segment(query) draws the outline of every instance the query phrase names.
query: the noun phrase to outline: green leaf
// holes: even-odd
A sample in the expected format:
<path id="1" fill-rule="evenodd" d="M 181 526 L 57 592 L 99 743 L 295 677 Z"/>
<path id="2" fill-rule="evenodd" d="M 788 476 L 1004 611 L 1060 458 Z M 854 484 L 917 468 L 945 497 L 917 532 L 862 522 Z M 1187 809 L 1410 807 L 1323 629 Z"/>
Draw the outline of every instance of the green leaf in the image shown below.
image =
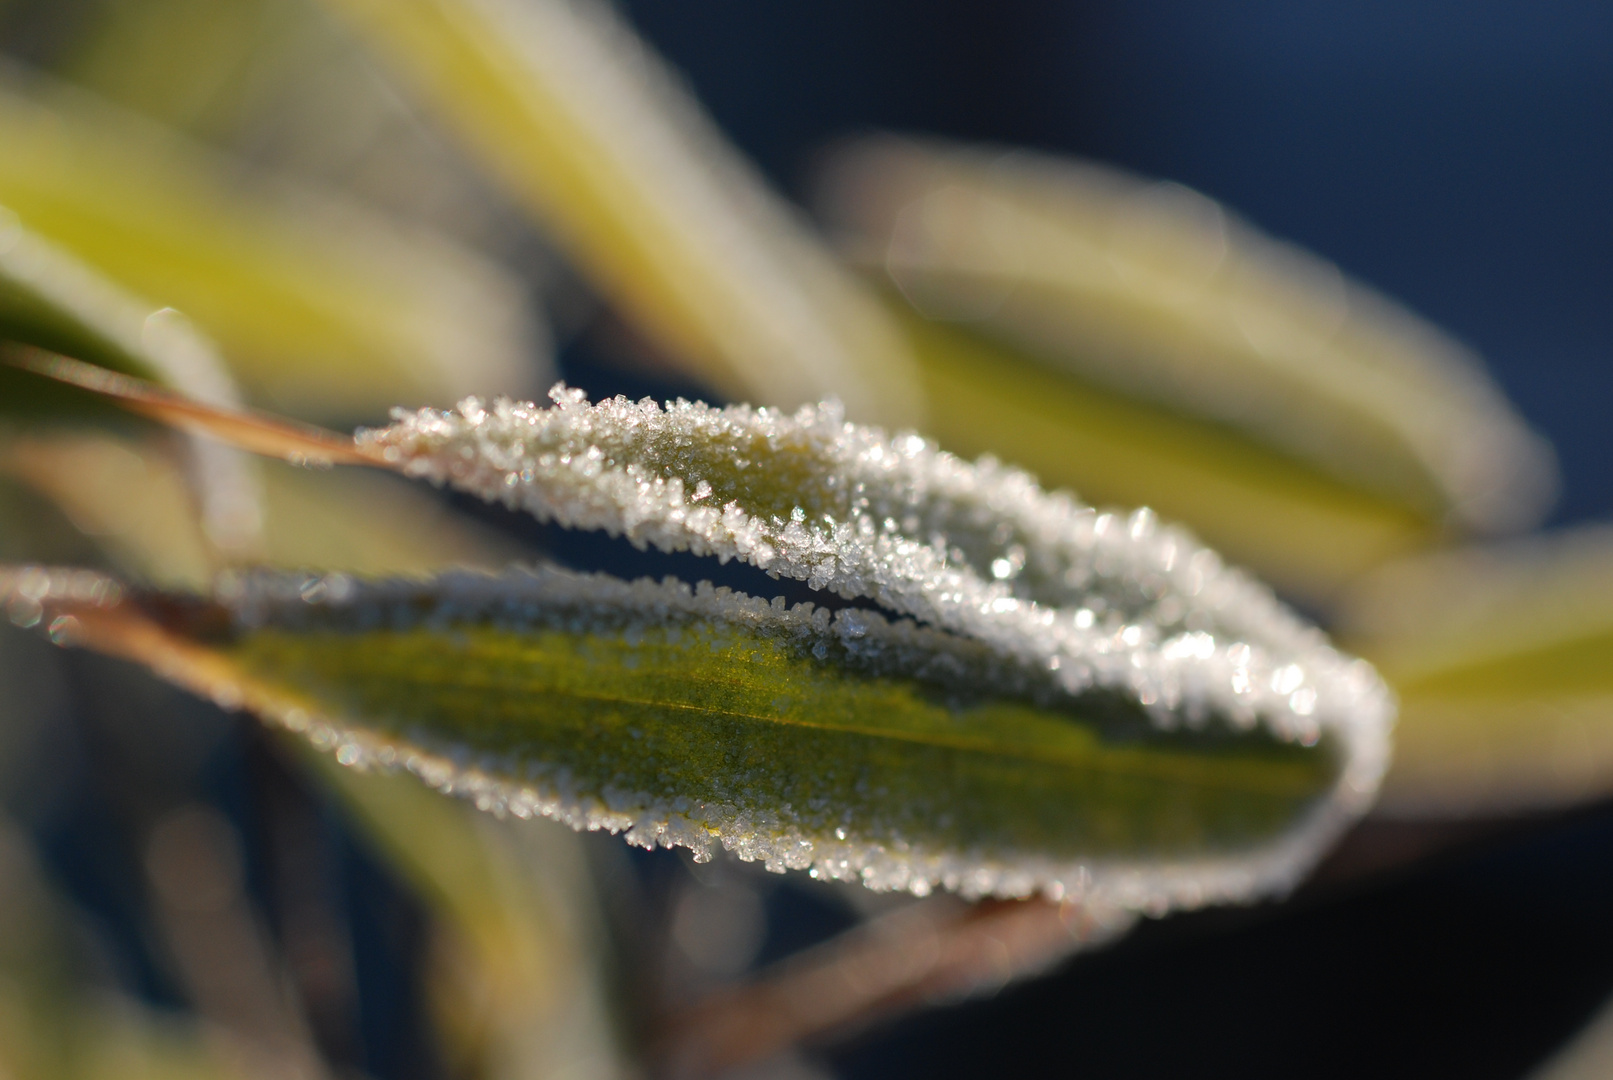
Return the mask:
<path id="1" fill-rule="evenodd" d="M 1392 814 L 1441 817 L 1557 806 L 1604 797 L 1613 789 L 1613 534 L 1603 527 L 1588 527 L 1554 536 L 1429 556 L 1386 567 L 1359 585 L 1343 611 L 1342 626 L 1353 646 L 1376 661 L 1401 697 L 1401 718 L 1396 731 L 1396 762 L 1385 784 L 1384 811 Z"/>
<path id="2" fill-rule="evenodd" d="M 881 309 L 727 144 L 678 80 L 603 4 L 578 0 L 328 0 L 456 132 L 591 280 L 655 345 L 731 398 L 790 406 L 836 394 L 859 419 L 911 424 L 923 414 L 904 343 Z"/>
<path id="3" fill-rule="evenodd" d="M 850 145 L 830 164 L 823 203 L 855 258 L 884 271 L 922 312 L 996 335 L 1053 369 L 1124 394 L 1225 425 L 1368 492 L 1394 500 L 1431 520 L 1479 530 L 1511 529 L 1538 521 L 1554 492 L 1552 452 L 1514 412 L 1471 354 L 1426 323 L 1308 254 L 1266 238 L 1206 198 L 1176 184 L 1148 183 L 1104 167 L 1014 151 L 882 138 Z"/>
<path id="4" fill-rule="evenodd" d="M 576 827 L 625 831 L 629 842 L 690 846 L 702 860 L 722 846 L 777 870 L 812 867 L 815 874 L 922 893 L 939 884 L 972 895 L 1049 894 L 1148 910 L 1244 896 L 1289 886 L 1357 800 L 1342 781 L 1359 749 L 1344 730 L 1306 741 L 1217 719 L 1165 729 L 1113 690 L 1065 693 L 1054 675 L 997 655 L 979 643 L 860 610 L 792 609 L 720 590 L 540 570 L 486 578 L 459 573 L 428 582 L 363 583 L 347 577 L 257 576 L 228 581 L 210 604 L 155 597 L 125 601 L 91 576 L 14 571 L 4 588 L 13 620 L 36 608 L 55 638 L 132 656 L 222 702 L 247 706 L 334 750 L 343 764 L 404 768 L 499 813 L 555 817 Z"/>
<path id="5" fill-rule="evenodd" d="M 141 302 L 55 245 L 23 227 L 14 213 L 0 204 L 0 339 L 69 355 L 104 368 L 167 385 L 184 387 L 198 398 L 231 401 L 232 389 L 209 345 L 177 313 Z M 0 365 L 0 408 L 12 420 L 86 410 L 103 420 L 113 410 L 97 409 L 91 398 Z"/>
<path id="6" fill-rule="evenodd" d="M 370 416 L 396 401 L 452 399 L 467 392 L 529 392 L 544 360 L 542 329 L 511 276 L 483 258 L 440 236 L 388 220 L 366 207 L 323 190 L 259 174 L 249 179 L 242 167 L 159 126 L 64 85 L 0 71 L 0 203 L 10 206 L 27 227 L 122 284 L 182 309 L 219 342 L 246 389 L 283 407 L 319 416 Z M 105 360 L 62 343 L 48 346 L 85 360 Z"/>
<path id="7" fill-rule="evenodd" d="M 12 431 L 0 427 L 0 441 L 15 433 L 67 426 L 151 434 L 133 418 L 143 414 L 113 400 L 93 386 L 143 379 L 157 385 L 145 395 L 181 394 L 192 411 L 227 410 L 238 402 L 236 387 L 207 340 L 178 312 L 143 303 L 56 246 L 24 228 L 10 211 L 0 204 L 0 418 Z M 261 522 L 258 485 L 251 463 L 229 446 L 189 440 L 182 447 L 188 482 L 208 541 L 227 553 L 251 552 L 258 541 Z M 62 367 L 73 367 L 81 376 L 76 382 L 47 374 Z M 67 349 L 83 361 L 63 361 L 55 352 Z"/>

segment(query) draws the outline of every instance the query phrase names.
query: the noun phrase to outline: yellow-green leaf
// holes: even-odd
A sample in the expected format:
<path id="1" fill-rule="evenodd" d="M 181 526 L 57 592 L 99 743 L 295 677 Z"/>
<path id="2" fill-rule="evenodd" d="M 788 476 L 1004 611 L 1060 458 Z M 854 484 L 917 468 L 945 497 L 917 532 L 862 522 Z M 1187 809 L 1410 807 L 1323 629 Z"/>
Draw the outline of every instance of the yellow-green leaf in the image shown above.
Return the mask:
<path id="1" fill-rule="evenodd" d="M 1413 509 L 1356 487 L 1247 438 L 1231 428 L 1154 405 L 1069 376 L 973 329 L 906 313 L 929 409 L 929 427 L 947 448 L 964 455 L 993 453 L 1030 470 L 1047 486 L 1072 489 L 1094 505 L 1149 505 L 1165 517 L 1189 523 L 1208 543 L 1292 595 L 1328 602 L 1342 583 L 1385 560 L 1410 553 L 1443 539 L 1444 530 Z"/>
<path id="2" fill-rule="evenodd" d="M 150 396 L 167 393 L 196 410 L 228 411 L 238 400 L 237 388 L 209 343 L 182 315 L 170 308 L 157 308 L 132 296 L 66 252 L 23 227 L 7 208 L 0 204 L 0 417 L 13 431 L 0 430 L 0 443 L 20 431 L 65 423 L 83 427 L 125 427 L 131 410 L 107 407 L 106 395 L 43 373 L 60 363 L 68 363 L 93 381 L 151 380 Z M 257 480 L 250 463 L 231 447 L 192 439 L 184 445 L 186 476 L 207 541 L 227 553 L 251 553 L 259 539 L 260 517 Z M 65 362 L 48 350 L 68 350 L 85 361 Z"/>
<path id="3" fill-rule="evenodd" d="M 1480 530 L 1507 529 L 1536 521 L 1554 492 L 1552 456 L 1544 441 L 1530 432 L 1465 349 L 1397 305 L 1340 275 L 1331 264 L 1262 236 L 1202 196 L 1178 185 L 1146 182 L 1100 166 L 998 149 L 877 139 L 844 148 L 830 168 L 823 204 L 856 258 L 885 272 L 919 309 L 940 320 L 962 322 L 1007 340 L 1055 370 L 1236 429 L 1361 489 L 1395 500 L 1434 521 Z"/>
<path id="4" fill-rule="evenodd" d="M 1603 797 L 1613 790 L 1613 536 L 1606 528 L 1586 528 L 1554 537 L 1425 557 L 1384 568 L 1358 587 L 1343 611 L 1343 626 L 1353 646 L 1374 660 L 1401 696 L 1402 712 L 1396 735 L 1396 762 L 1385 784 L 1384 809 L 1387 813 L 1441 816 L 1547 807 Z"/>
<path id="5" fill-rule="evenodd" d="M 789 407 L 835 394 L 859 420 L 914 423 L 923 413 L 903 341 L 884 313 L 726 143 L 679 82 L 602 3 L 576 0 L 328 0 L 455 129 L 593 281 L 658 346 L 729 397 Z"/>
<path id="6" fill-rule="evenodd" d="M 128 287 L 182 309 L 219 342 L 247 390 L 288 409 L 324 417 L 364 417 L 400 400 L 452 399 L 466 392 L 528 392 L 547 362 L 545 342 L 518 284 L 487 260 L 439 236 L 395 223 L 332 193 L 256 176 L 165 129 L 65 86 L 7 71 L 0 85 L 0 202 L 10 206 L 26 226 Z"/>

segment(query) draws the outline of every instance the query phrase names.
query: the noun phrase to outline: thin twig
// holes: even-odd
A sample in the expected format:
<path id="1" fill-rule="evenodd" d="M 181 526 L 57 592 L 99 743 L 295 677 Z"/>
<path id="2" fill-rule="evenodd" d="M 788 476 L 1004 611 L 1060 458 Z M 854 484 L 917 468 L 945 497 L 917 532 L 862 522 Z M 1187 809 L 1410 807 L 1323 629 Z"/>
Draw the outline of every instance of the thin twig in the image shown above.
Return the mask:
<path id="1" fill-rule="evenodd" d="M 0 362 L 105 398 L 129 411 L 178 429 L 206 435 L 242 449 L 304 465 L 324 466 L 346 464 L 389 467 L 383 459 L 359 447 L 352 438 L 322 428 L 254 410 L 232 409 L 208 404 L 142 380 L 32 346 L 8 343 L 0 344 Z"/>
<path id="2" fill-rule="evenodd" d="M 1039 900 L 983 902 L 969 905 L 951 897 L 935 897 L 872 920 L 825 943 L 788 959 L 744 984 L 716 992 L 691 1007 L 666 1017 L 656 1054 L 662 1075 L 678 1080 L 706 1076 L 769 1057 L 804 1040 L 840 1032 L 912 1007 L 995 990 L 1011 979 L 1044 970 L 1075 951 L 1112 941 L 1135 923 L 1133 913 Z"/>

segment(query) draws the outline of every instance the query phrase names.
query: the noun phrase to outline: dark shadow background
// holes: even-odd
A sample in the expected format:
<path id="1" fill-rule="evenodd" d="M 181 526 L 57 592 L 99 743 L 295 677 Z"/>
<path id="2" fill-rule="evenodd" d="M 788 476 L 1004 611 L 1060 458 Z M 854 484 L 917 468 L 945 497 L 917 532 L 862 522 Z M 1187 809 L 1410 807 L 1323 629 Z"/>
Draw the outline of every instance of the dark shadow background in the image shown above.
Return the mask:
<path id="1" fill-rule="evenodd" d="M 682 71 L 725 131 L 783 188 L 802 195 L 815 151 L 832 138 L 872 127 L 1024 145 L 1095 158 L 1202 189 L 1277 236 L 1300 242 L 1426 315 L 1478 349 L 1525 416 L 1559 447 L 1565 488 L 1553 525 L 1613 517 L 1613 109 L 1613 6 L 1591 2 L 1502 3 L 1491 0 L 1360 0 L 1297 4 L 1263 0 L 1097 3 L 822 0 L 809 4 L 759 4 L 751 0 L 630 0 L 631 20 Z M 1260 912 L 1208 913 L 1149 925 L 1123 945 L 986 1001 L 934 1011 L 833 1050 L 825 1060 L 845 1078 L 968 1077 L 1028 1072 L 1089 1077 L 1520 1077 L 1577 1028 L 1613 987 L 1613 808 L 1536 822 L 1344 894 L 1335 891 Z"/>

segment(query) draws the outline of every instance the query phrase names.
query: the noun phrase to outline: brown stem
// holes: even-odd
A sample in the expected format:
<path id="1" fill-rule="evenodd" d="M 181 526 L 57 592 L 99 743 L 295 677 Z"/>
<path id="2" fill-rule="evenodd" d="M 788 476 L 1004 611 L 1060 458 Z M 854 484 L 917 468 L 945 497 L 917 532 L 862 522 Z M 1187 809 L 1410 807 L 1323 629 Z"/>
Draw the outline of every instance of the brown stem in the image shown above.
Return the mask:
<path id="1" fill-rule="evenodd" d="M 389 467 L 383 459 L 360 448 L 352 438 L 321 428 L 254 410 L 231 409 L 204 403 L 145 381 L 32 346 L 8 343 L 0 344 L 0 362 L 77 388 L 110 400 L 127 410 L 175 428 L 207 435 L 244 450 L 305 465 L 353 464 Z"/>
<path id="2" fill-rule="evenodd" d="M 656 1053 L 661 1074 L 673 1080 L 706 1076 L 769 1057 L 803 1040 L 844 1030 L 913 1006 L 994 990 L 1011 979 L 1043 970 L 1079 949 L 1100 945 L 1121 935 L 1136 920 L 1132 913 L 1038 900 L 965 903 L 952 897 L 935 897 L 872 920 L 824 944 L 791 957 L 744 984 L 719 991 L 667 1017 Z"/>

